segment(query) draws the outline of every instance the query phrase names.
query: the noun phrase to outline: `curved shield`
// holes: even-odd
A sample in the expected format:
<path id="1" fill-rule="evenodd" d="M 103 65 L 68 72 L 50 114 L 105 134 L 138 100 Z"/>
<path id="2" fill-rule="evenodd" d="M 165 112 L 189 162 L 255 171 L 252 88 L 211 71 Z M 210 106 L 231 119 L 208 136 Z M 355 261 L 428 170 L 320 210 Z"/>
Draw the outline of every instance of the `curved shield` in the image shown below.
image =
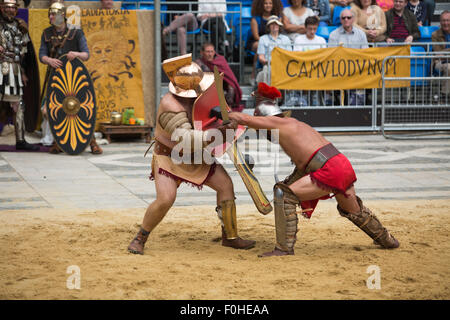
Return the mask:
<path id="1" fill-rule="evenodd" d="M 210 87 L 197 98 L 194 104 L 192 112 L 192 118 L 194 129 L 205 131 L 206 130 L 215 128 L 219 127 L 223 122 L 215 117 L 210 118 L 210 111 L 215 107 L 220 106 L 219 98 L 215 82 Z M 231 147 L 232 143 L 226 142 L 222 145 L 217 146 L 212 150 L 211 154 L 216 157 L 220 157 Z M 245 131 L 245 127 L 240 124 L 236 130 L 235 136 L 233 141 L 236 141 Z M 228 111 L 232 110 L 227 106 Z"/>
<path id="2" fill-rule="evenodd" d="M 95 93 L 92 80 L 87 69 L 79 59 L 69 60 L 65 54 L 59 58 L 63 63 L 62 67 L 52 70 L 48 81 L 46 109 L 52 134 L 58 146 L 65 152 L 72 155 L 80 154 L 84 150 L 90 142 L 95 129 L 96 111 L 97 111 Z"/>

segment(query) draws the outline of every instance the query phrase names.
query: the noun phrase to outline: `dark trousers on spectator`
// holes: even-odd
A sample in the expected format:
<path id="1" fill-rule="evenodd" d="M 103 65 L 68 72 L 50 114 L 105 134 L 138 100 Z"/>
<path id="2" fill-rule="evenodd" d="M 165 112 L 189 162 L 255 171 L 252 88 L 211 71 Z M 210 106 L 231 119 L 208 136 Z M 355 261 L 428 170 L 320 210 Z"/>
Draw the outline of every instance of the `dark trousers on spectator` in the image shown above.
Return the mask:
<path id="1" fill-rule="evenodd" d="M 228 43 L 225 43 L 226 28 L 222 17 L 214 17 L 206 20 L 203 25 L 203 29 L 208 31 L 207 36 L 210 42 L 214 44 L 216 51 L 220 54 L 225 56 L 229 53 L 228 50 Z"/>

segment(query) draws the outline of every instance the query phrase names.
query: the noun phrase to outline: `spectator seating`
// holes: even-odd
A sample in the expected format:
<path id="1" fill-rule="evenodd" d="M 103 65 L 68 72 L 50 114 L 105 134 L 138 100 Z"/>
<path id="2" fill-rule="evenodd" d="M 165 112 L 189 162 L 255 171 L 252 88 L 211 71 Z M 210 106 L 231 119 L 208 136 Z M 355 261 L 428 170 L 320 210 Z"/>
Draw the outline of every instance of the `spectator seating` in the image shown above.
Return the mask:
<path id="1" fill-rule="evenodd" d="M 418 58 L 411 58 L 410 63 L 410 77 L 429 77 L 431 73 L 430 59 Z M 425 49 L 421 46 L 410 46 L 410 53 L 413 57 L 415 55 L 417 56 L 426 55 Z M 413 80 L 410 85 L 417 86 L 421 86 L 425 85 L 428 81 L 420 80 Z"/>
<path id="2" fill-rule="evenodd" d="M 331 22 L 332 26 L 337 26 L 338 28 L 341 24 L 340 19 L 340 13 L 345 9 L 351 9 L 351 7 L 350 6 L 344 7 L 339 6 L 335 6 L 333 12 L 333 16 Z"/>
<path id="3" fill-rule="evenodd" d="M 418 42 L 431 42 L 432 34 L 432 33 L 438 29 L 439 29 L 439 26 L 419 26 L 419 29 L 421 36 Z"/>
<path id="4" fill-rule="evenodd" d="M 289 1 L 287 0 L 281 0 L 283 7 L 284 8 L 291 6 L 290 5 Z"/>
<path id="5" fill-rule="evenodd" d="M 317 30 L 316 35 L 323 37 L 328 43 L 328 41 L 329 37 L 332 31 L 333 31 L 338 28 L 336 27 L 338 26 L 319 26 Z"/>

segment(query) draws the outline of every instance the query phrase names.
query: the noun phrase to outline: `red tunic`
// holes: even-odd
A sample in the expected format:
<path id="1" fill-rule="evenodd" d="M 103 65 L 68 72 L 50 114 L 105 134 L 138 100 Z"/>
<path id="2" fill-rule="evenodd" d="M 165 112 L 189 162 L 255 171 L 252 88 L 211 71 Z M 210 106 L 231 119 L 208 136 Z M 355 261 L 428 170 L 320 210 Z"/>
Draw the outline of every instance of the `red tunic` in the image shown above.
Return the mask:
<path id="1" fill-rule="evenodd" d="M 312 209 L 303 213 L 304 217 L 310 218 L 319 200 L 325 200 L 334 196 L 334 194 L 343 194 L 352 186 L 357 179 L 355 173 L 351 164 L 347 157 L 341 153 L 329 159 L 323 166 L 323 167 L 309 174 L 312 182 L 322 189 L 328 191 L 333 194 L 332 196 L 328 195 L 314 200 L 301 201 L 300 204 L 303 210 L 308 209 Z M 309 160 L 317 153 L 318 149 L 311 156 Z"/>

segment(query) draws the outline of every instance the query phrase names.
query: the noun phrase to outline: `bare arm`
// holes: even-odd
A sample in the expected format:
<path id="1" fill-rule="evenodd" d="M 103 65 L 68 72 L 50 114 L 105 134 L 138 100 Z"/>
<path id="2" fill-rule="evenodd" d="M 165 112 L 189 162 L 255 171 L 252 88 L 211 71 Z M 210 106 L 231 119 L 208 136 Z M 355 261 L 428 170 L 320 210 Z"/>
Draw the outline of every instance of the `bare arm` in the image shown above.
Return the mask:
<path id="1" fill-rule="evenodd" d="M 238 124 L 247 126 L 251 128 L 258 129 L 279 129 L 289 123 L 291 119 L 287 118 L 283 118 L 275 116 L 268 116 L 264 117 L 260 116 L 253 116 L 243 113 L 237 112 L 233 112 L 229 114 L 230 119 L 237 120 Z"/>
<path id="2" fill-rule="evenodd" d="M 282 20 L 284 27 L 285 31 L 289 33 L 295 33 L 295 32 L 303 34 L 306 33 L 306 30 L 304 25 L 300 25 L 292 24 L 287 16 L 283 15 Z"/>
<path id="3" fill-rule="evenodd" d="M 252 18 L 251 21 L 251 30 L 253 37 L 256 41 L 259 41 L 259 37 L 260 39 L 258 24 L 255 18 Z"/>

